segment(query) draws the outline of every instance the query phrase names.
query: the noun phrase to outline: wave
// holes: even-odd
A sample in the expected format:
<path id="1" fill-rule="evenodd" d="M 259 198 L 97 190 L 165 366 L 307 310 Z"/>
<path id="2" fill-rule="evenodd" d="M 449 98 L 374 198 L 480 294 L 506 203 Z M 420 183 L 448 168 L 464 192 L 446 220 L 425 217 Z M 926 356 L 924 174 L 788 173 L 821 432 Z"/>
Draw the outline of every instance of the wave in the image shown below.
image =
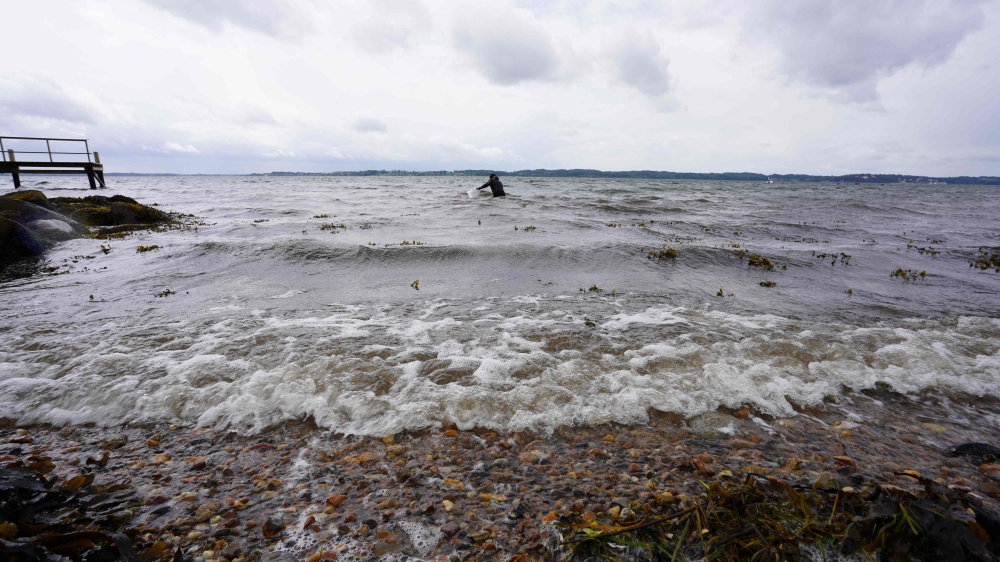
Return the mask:
<path id="1" fill-rule="evenodd" d="M 588 313 L 596 325 L 586 325 L 580 301 L 539 297 L 514 301 L 483 300 L 465 307 L 460 300 L 441 300 L 397 308 L 348 306 L 309 316 L 247 311 L 220 311 L 208 318 L 94 334 L 38 355 L 27 349 L 11 348 L 0 354 L 0 411 L 21 423 L 69 423 L 176 422 L 259 431 L 284 420 L 311 417 L 320 425 L 341 433 L 383 435 L 450 423 L 468 427 L 549 432 L 560 426 L 644 422 L 650 409 L 692 416 L 720 408 L 750 406 L 773 417 L 794 415 L 797 408 L 821 405 L 828 396 L 883 387 L 909 395 L 931 390 L 945 394 L 1000 396 L 1000 320 L 980 318 L 912 319 L 865 326 L 840 323 L 806 322 L 774 315 L 742 315 L 707 309 L 665 306 L 625 309 L 611 301 Z"/>

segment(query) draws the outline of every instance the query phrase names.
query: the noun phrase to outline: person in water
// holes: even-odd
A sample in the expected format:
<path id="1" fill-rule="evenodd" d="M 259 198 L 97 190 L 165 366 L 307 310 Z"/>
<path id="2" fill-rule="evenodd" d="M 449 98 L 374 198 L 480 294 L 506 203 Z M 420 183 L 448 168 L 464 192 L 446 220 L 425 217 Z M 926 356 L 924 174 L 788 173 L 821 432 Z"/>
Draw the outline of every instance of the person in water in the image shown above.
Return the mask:
<path id="1" fill-rule="evenodd" d="M 492 193 L 493 197 L 504 197 L 505 193 L 503 189 L 503 184 L 495 174 L 491 174 L 487 182 L 477 189 L 482 189 L 487 187 L 487 186 L 491 188 Z"/>

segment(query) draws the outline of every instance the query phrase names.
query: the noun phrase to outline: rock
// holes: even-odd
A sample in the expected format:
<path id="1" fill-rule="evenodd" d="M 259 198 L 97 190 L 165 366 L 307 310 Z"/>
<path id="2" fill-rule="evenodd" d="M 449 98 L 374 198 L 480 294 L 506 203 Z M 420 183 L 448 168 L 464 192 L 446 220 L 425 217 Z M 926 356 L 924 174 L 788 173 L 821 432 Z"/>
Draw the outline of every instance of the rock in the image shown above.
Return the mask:
<path id="1" fill-rule="evenodd" d="M 950 447 L 947 451 L 948 456 L 956 457 L 961 456 L 979 457 L 986 461 L 1000 459 L 1000 448 L 994 446 L 986 443 L 964 443 Z"/>
<path id="2" fill-rule="evenodd" d="M 980 465 L 978 469 L 980 473 L 986 476 L 995 477 L 993 478 L 1000 477 L 1000 464 L 990 463 L 987 463 Z"/>
<path id="3" fill-rule="evenodd" d="M 198 507 L 195 514 L 194 519 L 200 523 L 211 519 L 219 509 L 219 504 L 212 502 L 208 502 Z"/>
<path id="4" fill-rule="evenodd" d="M 372 547 L 372 554 L 377 557 L 383 556 L 400 548 L 399 543 L 392 543 L 380 540 L 374 543 Z"/>
<path id="5" fill-rule="evenodd" d="M 938 424 L 930 423 L 923 423 L 919 426 L 927 431 L 938 434 L 943 434 L 948 432 L 947 428 Z"/>
<path id="6" fill-rule="evenodd" d="M 223 464 L 229 458 L 229 454 L 225 452 L 219 452 L 213 453 L 205 457 L 204 461 L 207 466 L 217 466 Z"/>
<path id="7" fill-rule="evenodd" d="M 2 195 L 2 197 L 28 202 L 47 209 L 52 210 L 52 208 L 47 198 L 44 193 L 38 190 L 20 190 Z"/>
<path id="8" fill-rule="evenodd" d="M 327 504 L 333 507 L 338 507 L 347 500 L 347 496 L 340 494 L 332 494 L 326 498 L 326 504 Z"/>
<path id="9" fill-rule="evenodd" d="M 118 194 L 110 197 L 102 196 L 90 196 L 82 198 L 69 198 L 63 197 L 50 199 L 49 201 L 53 209 L 61 213 L 74 216 L 81 222 L 89 226 L 114 226 L 126 224 L 162 224 L 170 221 L 170 217 L 157 209 L 139 204 L 133 199 Z"/>
<path id="10" fill-rule="evenodd" d="M 699 473 L 707 475 L 715 474 L 715 469 L 711 468 L 712 460 L 710 456 L 706 453 L 703 453 L 691 460 L 692 464 Z"/>
<path id="11" fill-rule="evenodd" d="M 37 221 L 58 221 L 70 227 L 70 230 L 78 236 L 85 234 L 85 229 L 76 221 L 62 214 L 34 204 L 10 198 L 0 197 L 0 216 L 18 223 L 33 231 L 37 230 L 31 225 Z"/>
<path id="12" fill-rule="evenodd" d="M 979 490 L 995 498 L 1000 498 L 1000 486 L 996 482 L 990 481 L 986 481 L 979 485 Z"/>
<path id="13" fill-rule="evenodd" d="M 40 256 L 45 250 L 44 244 L 27 228 L 0 215 L 0 267 L 22 259 Z"/>
<path id="14" fill-rule="evenodd" d="M 440 530 L 443 535 L 448 538 L 452 538 L 460 532 L 460 528 L 457 522 L 453 521 L 449 521 L 442 526 Z"/>
<path id="15" fill-rule="evenodd" d="M 294 553 L 286 551 L 278 551 L 269 553 L 262 558 L 262 562 L 299 562 L 299 558 L 294 555 Z"/>
<path id="16" fill-rule="evenodd" d="M 724 434 L 729 435 L 734 434 L 737 429 L 743 426 L 745 422 L 733 416 L 716 412 L 709 412 L 696 416 L 689 421 L 689 425 L 692 431 L 706 437 L 717 437 Z"/>
<path id="17" fill-rule="evenodd" d="M 96 444 L 102 448 L 107 449 L 117 449 L 127 444 L 127 436 L 120 434 L 108 434 L 97 440 Z"/>
<path id="18" fill-rule="evenodd" d="M 465 489 L 464 484 L 458 480 L 446 478 L 442 482 L 442 487 L 452 488 L 457 491 L 464 491 Z"/>
<path id="19" fill-rule="evenodd" d="M 272 517 L 267 519 L 261 526 L 263 536 L 266 538 L 271 538 L 279 534 L 284 529 L 285 525 L 280 519 Z"/>

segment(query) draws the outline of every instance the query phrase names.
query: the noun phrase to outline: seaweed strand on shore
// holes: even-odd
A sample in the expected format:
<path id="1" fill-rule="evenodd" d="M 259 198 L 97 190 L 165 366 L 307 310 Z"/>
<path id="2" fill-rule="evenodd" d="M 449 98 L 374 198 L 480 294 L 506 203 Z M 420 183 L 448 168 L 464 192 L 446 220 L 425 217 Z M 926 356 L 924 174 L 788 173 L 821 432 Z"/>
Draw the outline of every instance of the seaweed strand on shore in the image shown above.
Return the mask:
<path id="1" fill-rule="evenodd" d="M 916 478 L 925 489 L 916 495 L 895 486 L 872 484 L 858 491 L 850 487 L 839 488 L 821 477 L 810 489 L 773 479 L 748 474 L 742 482 L 701 482 L 706 491 L 693 507 L 660 514 L 654 504 L 629 501 L 613 520 L 575 513 L 556 524 L 563 539 L 560 545 L 570 560 L 697 560 L 720 561 L 809 559 L 808 550 L 819 551 L 824 560 L 828 554 L 861 554 L 863 559 L 898 560 L 995 560 L 1000 548 L 992 539 L 1000 528 L 1000 514 L 983 504 L 971 501 L 969 496 L 908 471 L 905 476 Z"/>

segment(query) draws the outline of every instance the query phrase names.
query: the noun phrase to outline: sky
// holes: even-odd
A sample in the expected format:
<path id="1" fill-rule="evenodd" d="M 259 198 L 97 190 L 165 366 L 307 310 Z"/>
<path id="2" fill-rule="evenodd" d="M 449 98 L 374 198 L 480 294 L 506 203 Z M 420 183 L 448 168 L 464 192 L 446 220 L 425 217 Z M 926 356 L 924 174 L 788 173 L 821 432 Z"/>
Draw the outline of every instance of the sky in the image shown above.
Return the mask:
<path id="1" fill-rule="evenodd" d="M 463 2 L 436 0 L 39 0 L 3 3 L 0 68 L 0 135 L 88 138 L 109 172 L 202 173 L 320 172 L 375 169 L 416 170 L 570 168 L 625 170 L 838 174 L 867 172 L 943 176 L 1000 174 L 1000 0 L 736 0 L 690 1 L 600 0 Z"/>

